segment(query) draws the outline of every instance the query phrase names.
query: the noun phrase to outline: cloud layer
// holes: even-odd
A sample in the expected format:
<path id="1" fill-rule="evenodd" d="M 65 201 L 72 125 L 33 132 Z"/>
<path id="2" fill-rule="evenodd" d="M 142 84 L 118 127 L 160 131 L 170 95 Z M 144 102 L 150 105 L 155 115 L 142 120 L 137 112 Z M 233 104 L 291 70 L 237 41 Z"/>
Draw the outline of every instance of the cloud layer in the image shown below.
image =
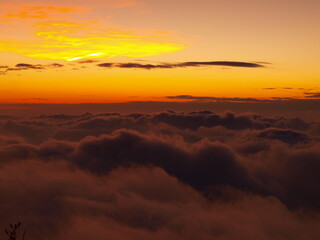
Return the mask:
<path id="1" fill-rule="evenodd" d="M 71 115 L 43 115 L 19 119 L 4 115 L 0 121 L 0 203 L 0 224 L 5 227 L 9 222 L 22 221 L 28 232 L 30 239 L 106 239 L 189 239 L 318 239 L 320 235 L 319 226 L 320 197 L 319 193 L 320 147 L 320 123 L 308 122 L 298 118 L 266 117 L 255 114 L 236 115 L 232 113 L 220 114 L 209 111 L 178 113 L 171 110 L 166 112 L 151 114 L 125 114 L 111 113 Z"/>
<path id="2" fill-rule="evenodd" d="M 151 64 L 143 64 L 134 62 L 124 63 L 110 63 L 112 62 L 104 63 L 100 63 L 96 65 L 100 68 L 104 68 L 108 69 L 112 68 L 133 69 L 144 69 L 148 70 L 157 69 L 169 69 L 180 68 L 195 67 L 218 66 L 228 67 L 245 68 L 261 68 L 265 67 L 264 65 L 255 63 L 247 62 L 223 61 L 210 61 L 206 62 L 191 62 L 173 63 Z M 36 70 L 45 70 L 55 68 L 67 68 L 67 66 L 60 63 L 54 63 L 45 65 L 41 64 L 18 63 L 14 66 L 10 66 L 4 65 L 0 66 L 0 74 L 5 74 L 11 71 Z M 86 59 L 77 61 L 78 64 L 83 64 L 95 63 L 99 61 L 92 59 Z M 82 59 L 83 57 L 76 57 L 68 60 L 75 60 Z M 95 56 L 94 54 L 87 57 L 91 58 Z M 183 96 L 187 96 L 189 95 L 181 95 L 180 98 Z M 85 68 L 84 65 L 80 67 Z M 188 97 L 191 99 L 192 95 Z M 172 96 L 168 98 L 173 98 Z M 75 69 L 79 68 L 72 68 Z"/>

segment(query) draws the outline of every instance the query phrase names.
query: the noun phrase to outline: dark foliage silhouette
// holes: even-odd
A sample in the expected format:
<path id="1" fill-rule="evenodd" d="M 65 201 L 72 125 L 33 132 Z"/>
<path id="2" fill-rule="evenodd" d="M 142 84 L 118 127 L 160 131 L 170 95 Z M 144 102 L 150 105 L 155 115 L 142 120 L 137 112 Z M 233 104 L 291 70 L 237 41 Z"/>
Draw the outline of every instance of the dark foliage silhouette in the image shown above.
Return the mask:
<path id="1" fill-rule="evenodd" d="M 8 238 L 8 240 L 15 240 L 19 239 L 18 236 L 18 231 L 21 226 L 21 222 L 20 222 L 16 224 L 10 224 L 9 228 L 4 230 L 6 231 L 5 232 Z M 25 230 L 22 235 L 22 240 L 26 239 L 25 238 L 26 230 Z"/>

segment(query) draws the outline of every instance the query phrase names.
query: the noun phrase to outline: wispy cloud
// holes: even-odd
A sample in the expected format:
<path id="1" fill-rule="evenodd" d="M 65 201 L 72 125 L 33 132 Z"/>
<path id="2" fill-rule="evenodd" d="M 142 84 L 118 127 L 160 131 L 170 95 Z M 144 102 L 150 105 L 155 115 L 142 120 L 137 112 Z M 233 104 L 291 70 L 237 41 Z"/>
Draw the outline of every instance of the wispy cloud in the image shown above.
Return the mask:
<path id="1" fill-rule="evenodd" d="M 185 67 L 200 66 L 215 66 L 238 67 L 255 68 L 264 67 L 264 65 L 262 64 L 255 63 L 251 62 L 247 62 L 229 61 L 210 61 L 208 62 L 186 62 L 181 64 L 182 68 L 184 65 Z"/>
<path id="2" fill-rule="evenodd" d="M 290 90 L 290 92 L 294 91 L 298 93 L 301 93 L 305 95 L 312 95 L 312 93 L 307 93 L 310 91 L 314 91 L 318 89 L 316 88 L 303 88 L 299 87 L 301 88 L 291 87 L 264 87 L 266 88 L 262 88 L 262 90 L 273 90 L 289 92 Z"/>
<path id="3" fill-rule="evenodd" d="M 309 98 L 313 98 L 316 99 L 320 98 L 320 92 L 312 92 L 314 93 L 310 92 L 305 92 L 304 95 L 305 93 L 305 97 Z"/>
<path id="4" fill-rule="evenodd" d="M 144 69 L 148 70 L 157 69 L 165 69 L 184 68 L 195 67 L 218 66 L 223 66 L 241 68 L 263 68 L 264 66 L 260 64 L 245 62 L 220 61 L 219 61 L 212 61 L 208 62 L 193 62 L 171 63 L 151 64 L 129 63 L 113 63 L 109 62 L 101 63 L 95 65 L 101 68 L 112 68 L 135 69 Z M 0 74 L 5 74 L 10 71 L 36 70 L 42 70 L 67 67 L 68 66 L 58 63 L 46 64 L 48 65 L 40 64 L 18 63 L 17 65 L 11 66 L 4 65 L 0 67 Z M 93 59 L 84 59 L 76 61 L 76 63 L 81 64 L 92 64 L 100 61 Z M 80 70 L 77 68 L 72 68 L 75 70 Z"/>
<path id="5" fill-rule="evenodd" d="M 17 68 L 30 69 L 43 69 L 44 67 L 44 66 L 39 64 L 37 65 L 28 64 L 24 63 L 19 63 L 18 65 L 17 63 L 15 67 Z"/>
<path id="6" fill-rule="evenodd" d="M 47 65 L 41 64 L 33 64 L 23 63 L 19 63 L 15 65 L 10 67 L 11 66 L 0 66 L 1 72 L 0 70 L 0 74 L 6 74 L 7 72 L 14 71 L 35 70 L 44 70 L 51 69 L 60 68 L 64 67 L 64 65 L 59 63 L 45 64 Z"/>
<path id="7" fill-rule="evenodd" d="M 84 64 L 96 63 L 100 61 L 93 59 L 84 59 L 86 60 L 81 60 L 77 61 L 77 63 Z"/>
<path id="8" fill-rule="evenodd" d="M 186 48 L 186 45 L 182 44 L 167 31 L 148 30 L 148 31 L 115 28 L 110 23 L 100 19 L 100 15 L 97 12 L 107 8 L 108 10 L 136 6 L 143 6 L 142 2 L 138 0 L 95 0 L 92 6 L 92 2 L 83 0 L 75 1 L 67 0 L 62 2 L 60 1 L 48 0 L 46 4 L 32 3 L 30 1 L 14 0 L 7 4 L 1 5 L 0 12 L 0 22 L 4 27 L 9 29 L 13 26 L 19 25 L 19 33 L 8 31 L 6 35 L 0 35 L 0 51 L 20 54 L 24 56 L 39 59 L 67 60 L 70 61 L 95 58 L 132 57 L 139 57 L 154 56 L 177 51 Z M 112 16 L 110 12 L 110 16 L 105 16 L 105 20 Z"/>
<path id="9" fill-rule="evenodd" d="M 101 26 L 93 23 L 65 22 L 65 21 L 51 21 L 36 24 L 35 34 L 38 39 L 32 40 L 11 40 L 2 39 L 0 42 L 0 51 L 14 53 L 18 53 L 28 57 L 39 59 L 43 59 L 64 60 L 71 61 L 94 58 L 111 58 L 120 56 L 127 57 L 139 57 L 156 56 L 181 50 L 185 48 L 184 44 L 175 43 L 168 34 L 160 34 L 156 32 L 147 32 L 143 33 L 139 32 Z"/>
<path id="10" fill-rule="evenodd" d="M 247 62 L 227 61 L 209 61 L 205 62 L 193 62 L 171 63 L 151 64 L 129 63 L 103 63 L 96 65 L 103 68 L 128 68 L 151 69 L 167 69 L 176 68 L 195 67 L 216 66 L 232 67 L 245 68 L 262 68 L 265 66 L 264 65 L 251 62 Z"/>
<path id="11" fill-rule="evenodd" d="M 256 102 L 254 103 L 261 102 L 267 102 L 274 101 L 274 99 L 266 99 L 250 98 L 228 97 L 217 97 L 201 96 L 183 95 L 178 95 L 174 96 L 166 96 L 165 98 L 169 99 L 182 100 L 202 101 L 213 101 L 232 102 Z"/>
<path id="12" fill-rule="evenodd" d="M 64 6 L 36 5 L 6 5 L 0 9 L 0 22 L 5 23 L 9 23 L 13 21 L 20 20 L 34 19 L 35 20 L 42 20 L 51 18 L 55 17 L 56 18 L 62 15 L 76 13 L 80 13 L 86 11 L 83 7 L 68 6 Z"/>
<path id="13" fill-rule="evenodd" d="M 46 101 L 49 99 L 43 98 L 25 98 L 27 99 L 23 99 L 21 100 L 28 101 Z"/>

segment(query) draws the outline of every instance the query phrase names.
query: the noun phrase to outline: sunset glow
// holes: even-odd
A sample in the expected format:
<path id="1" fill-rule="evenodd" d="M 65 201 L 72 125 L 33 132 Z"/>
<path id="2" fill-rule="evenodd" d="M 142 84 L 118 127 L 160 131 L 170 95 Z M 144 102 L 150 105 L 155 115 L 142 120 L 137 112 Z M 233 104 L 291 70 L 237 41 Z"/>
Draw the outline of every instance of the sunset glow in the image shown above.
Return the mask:
<path id="1" fill-rule="evenodd" d="M 306 5 L 294 0 L 288 4 L 273 0 L 268 3 L 249 0 L 244 3 L 233 0 L 227 3 L 203 0 L 196 4 L 192 1 L 185 1 L 183 7 L 176 1 L 156 1 L 112 0 L 104 1 L 96 0 L 92 2 L 67 0 L 33 1 L 14 0 L 0 6 L 0 75 L 2 83 L 0 103 L 19 103 L 27 99 L 40 99 L 26 102 L 67 103 L 91 103 L 126 102 L 134 100 L 145 101 L 192 101 L 196 99 L 166 99 L 167 96 L 189 95 L 193 97 L 201 97 L 202 101 L 215 101 L 214 98 L 227 98 L 286 99 L 290 98 L 299 99 L 310 98 L 320 91 L 319 78 L 319 59 L 316 53 L 320 51 L 319 17 L 315 10 L 319 8 L 318 2 L 310 0 Z M 55 67 L 47 67 L 56 63 Z"/>
<path id="2" fill-rule="evenodd" d="M 0 0 L 0 230 L 0 239 L 19 240 L 320 240 L 320 0 L 50 0 Z"/>

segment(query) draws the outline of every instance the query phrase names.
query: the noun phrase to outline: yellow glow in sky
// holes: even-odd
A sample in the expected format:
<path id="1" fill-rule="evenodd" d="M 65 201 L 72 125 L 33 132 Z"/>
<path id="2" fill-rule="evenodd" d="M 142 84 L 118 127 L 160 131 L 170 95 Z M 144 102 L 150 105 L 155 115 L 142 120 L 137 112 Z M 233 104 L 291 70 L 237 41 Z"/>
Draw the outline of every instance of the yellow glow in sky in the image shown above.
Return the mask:
<path id="1" fill-rule="evenodd" d="M 215 0 L 90 0 L 10 0 L 10 4 L 0 4 L 0 102 L 38 101 L 51 102 L 107 102 L 141 100 L 167 100 L 164 96 L 187 95 L 207 97 L 244 97 L 264 98 L 283 97 L 299 98 L 310 97 L 306 93 L 318 93 L 320 89 L 319 53 L 320 49 L 320 28 L 319 1 L 313 0 L 300 1 L 296 0 L 271 1 L 247 0 L 242 1 L 236 0 L 225 1 Z M 263 67 L 205 65 L 184 67 L 183 63 L 213 61 L 249 63 L 261 63 Z M 118 63 L 138 63 L 143 65 L 172 66 L 162 68 L 134 67 L 117 67 Z M 32 64 L 39 67 L 22 67 L 18 64 Z M 55 63 L 62 67 L 47 67 Z M 101 63 L 106 63 L 106 67 L 99 67 Z M 93 61 L 77 61 L 91 59 Z"/>
<path id="2" fill-rule="evenodd" d="M 170 42 L 166 40 L 166 36 L 162 35 L 139 35 L 132 31 L 126 31 L 114 28 L 99 28 L 92 24 L 87 23 L 59 22 L 45 22 L 36 25 L 37 30 L 35 34 L 38 38 L 33 40 L 4 40 L 0 41 L 0 51 L 4 51 L 14 53 L 19 53 L 25 56 L 38 59 L 66 60 L 71 61 L 80 59 L 95 58 L 111 58 L 119 56 L 126 57 L 139 57 L 154 56 L 177 51 L 186 47 L 184 45 Z"/>

